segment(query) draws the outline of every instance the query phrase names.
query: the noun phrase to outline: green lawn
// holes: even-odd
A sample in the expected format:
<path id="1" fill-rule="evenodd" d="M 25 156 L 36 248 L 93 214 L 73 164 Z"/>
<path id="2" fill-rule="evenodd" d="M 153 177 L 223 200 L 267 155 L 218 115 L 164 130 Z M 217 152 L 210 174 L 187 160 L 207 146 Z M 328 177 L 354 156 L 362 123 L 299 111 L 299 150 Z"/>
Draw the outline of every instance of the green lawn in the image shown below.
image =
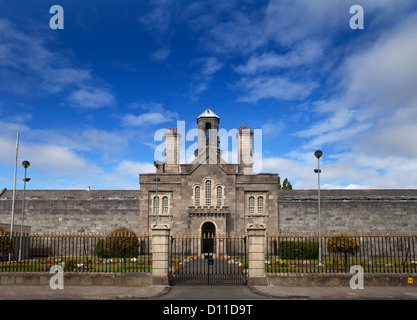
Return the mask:
<path id="1" fill-rule="evenodd" d="M 64 262 L 64 271 L 71 272 L 152 272 L 152 259 L 148 258 L 128 258 L 125 260 L 121 258 L 89 258 L 67 257 L 61 257 L 59 258 L 39 258 L 22 260 L 21 262 L 12 261 L 11 263 L 7 262 L 0 262 L 0 271 L 7 272 L 7 271 L 26 272 L 48 272 L 53 265 L 62 265 Z"/>
<path id="2" fill-rule="evenodd" d="M 265 261 L 265 271 L 272 273 L 287 273 L 291 272 L 300 273 L 305 273 L 326 272 L 330 273 L 335 272 L 349 272 L 351 266 L 358 265 L 362 267 L 364 272 L 375 272 L 379 273 L 384 272 L 392 273 L 413 272 L 417 272 L 417 261 L 397 259 L 389 259 L 384 260 L 380 259 L 361 259 L 349 258 L 345 266 L 344 259 L 335 260 L 333 259 L 323 259 L 320 267 L 318 259 L 304 260 L 278 259 L 269 259 Z"/>

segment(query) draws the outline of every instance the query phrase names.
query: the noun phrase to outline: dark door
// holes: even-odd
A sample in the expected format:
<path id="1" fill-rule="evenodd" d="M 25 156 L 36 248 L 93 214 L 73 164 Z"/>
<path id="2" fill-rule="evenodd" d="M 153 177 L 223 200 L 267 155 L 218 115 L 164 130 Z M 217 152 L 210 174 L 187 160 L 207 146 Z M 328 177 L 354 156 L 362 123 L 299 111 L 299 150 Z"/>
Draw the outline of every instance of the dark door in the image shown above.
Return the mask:
<path id="1" fill-rule="evenodd" d="M 215 228 L 214 224 L 210 222 L 207 222 L 203 224 L 202 229 L 202 252 L 205 253 L 213 253 L 214 251 Z"/>

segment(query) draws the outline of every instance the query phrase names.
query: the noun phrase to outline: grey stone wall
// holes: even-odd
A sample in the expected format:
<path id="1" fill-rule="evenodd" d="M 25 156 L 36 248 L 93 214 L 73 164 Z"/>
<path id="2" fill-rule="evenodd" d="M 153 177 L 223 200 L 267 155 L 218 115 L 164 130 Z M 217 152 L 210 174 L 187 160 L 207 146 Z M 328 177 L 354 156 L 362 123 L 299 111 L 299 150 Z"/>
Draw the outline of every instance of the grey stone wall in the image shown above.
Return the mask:
<path id="1" fill-rule="evenodd" d="M 105 191 L 99 190 L 93 191 L 71 190 L 30 190 L 26 191 L 24 225 L 30 227 L 32 232 L 54 232 L 109 232 L 121 226 L 124 226 L 136 231 L 139 229 L 138 218 L 139 204 L 138 191 Z M 12 203 L 12 191 L 7 190 L 0 198 L 0 223 L 10 225 L 11 221 Z M 14 224 L 20 226 L 22 214 L 22 193 L 19 189 L 16 194 L 14 217 Z"/>
<path id="2" fill-rule="evenodd" d="M 170 224 L 173 230 L 182 230 L 187 233 L 197 233 L 201 223 L 207 220 L 215 221 L 219 227 L 219 232 L 239 233 L 250 223 L 265 223 L 269 231 L 318 231 L 317 190 L 276 191 L 271 176 L 259 176 L 252 181 L 253 185 L 249 186 L 244 175 L 229 175 L 225 173 L 223 177 L 219 178 L 226 187 L 225 203 L 229 212 L 237 212 L 224 217 L 220 211 L 218 216 L 207 216 L 201 215 L 190 218 L 189 203 L 182 200 L 192 198 L 191 186 L 201 178 L 216 172 L 204 171 L 196 174 L 192 181 L 183 181 L 181 175 L 170 175 L 166 181 L 161 177 L 161 192 L 173 192 L 173 208 L 171 214 L 161 218 L 164 222 Z M 136 231 L 146 231 L 153 222 L 154 216 L 148 214 L 149 192 L 154 192 L 154 175 L 150 175 L 142 180 L 149 179 L 146 190 L 139 199 L 139 190 L 30 190 L 26 192 L 24 225 L 34 232 L 54 231 L 61 232 L 108 232 L 120 226 L 125 226 Z M 417 231 L 417 190 L 321 190 L 321 223 L 322 231 Z M 250 217 L 245 214 L 245 194 L 251 190 L 264 191 L 268 196 L 269 215 L 257 217 Z M 0 223 L 9 227 L 11 220 L 12 191 L 8 190 L 0 196 Z M 20 228 L 22 193 L 20 189 L 16 193 L 14 224 Z M 140 206 L 146 214 L 139 216 Z"/>
<path id="3" fill-rule="evenodd" d="M 320 202 L 321 230 L 326 231 L 417 231 L 417 190 L 321 190 Z M 275 230 L 290 231 L 318 231 L 318 201 L 317 190 L 294 190 L 292 191 L 280 191 L 278 198 L 278 221 Z"/>

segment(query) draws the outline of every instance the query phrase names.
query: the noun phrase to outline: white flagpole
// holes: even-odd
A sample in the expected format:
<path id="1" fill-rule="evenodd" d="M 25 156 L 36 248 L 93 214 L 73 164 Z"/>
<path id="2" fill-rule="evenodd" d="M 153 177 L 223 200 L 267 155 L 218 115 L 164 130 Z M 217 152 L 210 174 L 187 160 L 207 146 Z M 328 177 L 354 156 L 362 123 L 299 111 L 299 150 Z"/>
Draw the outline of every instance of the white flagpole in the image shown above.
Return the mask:
<path id="1" fill-rule="evenodd" d="M 17 169 L 18 153 L 19 136 L 19 132 L 17 133 L 16 148 L 15 162 L 14 181 L 13 193 L 12 206 L 11 221 L 10 234 L 11 240 L 13 235 L 14 217 L 15 200 L 16 182 L 16 173 Z M 9 262 L 11 258 L 9 252 Z"/>

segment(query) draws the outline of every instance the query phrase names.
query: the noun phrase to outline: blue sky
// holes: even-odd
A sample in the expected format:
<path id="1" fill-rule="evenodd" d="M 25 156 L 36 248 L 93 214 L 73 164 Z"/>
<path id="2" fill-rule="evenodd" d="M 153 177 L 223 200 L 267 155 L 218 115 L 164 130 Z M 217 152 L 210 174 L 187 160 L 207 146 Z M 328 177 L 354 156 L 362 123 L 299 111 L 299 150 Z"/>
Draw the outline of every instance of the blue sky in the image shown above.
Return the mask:
<path id="1" fill-rule="evenodd" d="M 27 175 L 32 178 L 27 188 L 36 189 L 133 189 L 138 189 L 138 172 L 154 172 L 155 149 L 163 143 L 154 137 L 156 133 L 182 123 L 186 132 L 196 128 L 196 117 L 208 107 L 221 117 L 220 126 L 228 131 L 245 125 L 262 131 L 262 153 L 256 155 L 261 161 L 263 172 L 275 172 L 290 180 L 295 189 L 317 188 L 315 149 L 323 150 L 321 182 L 322 188 L 417 188 L 417 6 L 413 0 L 389 1 L 385 0 L 349 1 L 320 0 L 264 1 L 96 1 L 0 0 L 0 187 L 13 188 L 16 136 L 20 132 L 17 183 L 17 189 L 23 188 L 23 159 L 31 162 Z M 61 5 L 64 10 L 64 30 L 52 30 L 49 25 L 51 5 Z M 364 30 L 349 27 L 352 5 L 362 5 L 364 12 Z M 185 149 L 193 145 L 193 139 L 187 139 Z"/>

